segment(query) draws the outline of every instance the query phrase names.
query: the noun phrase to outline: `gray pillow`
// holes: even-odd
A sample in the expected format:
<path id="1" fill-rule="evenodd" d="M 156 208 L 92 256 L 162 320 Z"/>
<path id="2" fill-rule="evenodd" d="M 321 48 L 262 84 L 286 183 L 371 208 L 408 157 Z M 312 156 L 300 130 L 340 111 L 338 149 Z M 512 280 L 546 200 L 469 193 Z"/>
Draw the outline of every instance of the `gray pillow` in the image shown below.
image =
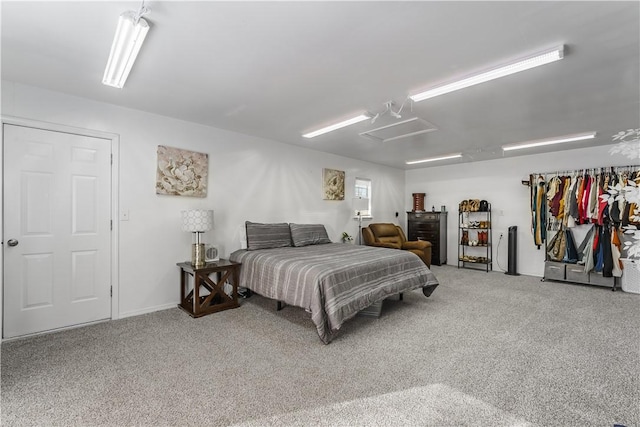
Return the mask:
<path id="1" fill-rule="evenodd" d="M 266 249 L 292 246 L 291 241 L 291 232 L 287 223 L 271 223 L 273 224 L 255 223 L 246 220 L 245 224 L 246 228 L 247 246 L 248 250 Z"/>
<path id="2" fill-rule="evenodd" d="M 320 224 L 297 224 L 291 223 L 289 225 L 293 242 L 293 246 L 298 247 L 310 245 L 332 243 L 328 236 L 324 225 Z"/>

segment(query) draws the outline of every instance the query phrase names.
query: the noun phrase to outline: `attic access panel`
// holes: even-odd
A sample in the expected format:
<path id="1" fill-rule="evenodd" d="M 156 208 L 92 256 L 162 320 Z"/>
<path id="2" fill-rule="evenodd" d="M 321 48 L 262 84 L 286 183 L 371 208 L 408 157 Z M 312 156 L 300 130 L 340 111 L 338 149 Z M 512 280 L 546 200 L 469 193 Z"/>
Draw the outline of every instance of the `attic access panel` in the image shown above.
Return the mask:
<path id="1" fill-rule="evenodd" d="M 438 129 L 434 125 L 418 117 L 414 117 L 409 119 L 363 132 L 358 135 L 360 135 L 377 141 L 388 142 L 434 131 Z"/>

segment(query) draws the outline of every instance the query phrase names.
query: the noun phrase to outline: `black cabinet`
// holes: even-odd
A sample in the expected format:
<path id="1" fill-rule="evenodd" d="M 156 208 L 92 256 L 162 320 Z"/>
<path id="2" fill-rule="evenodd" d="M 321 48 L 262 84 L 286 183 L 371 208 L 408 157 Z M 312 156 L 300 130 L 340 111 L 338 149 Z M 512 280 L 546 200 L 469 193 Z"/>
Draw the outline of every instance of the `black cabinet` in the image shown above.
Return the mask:
<path id="1" fill-rule="evenodd" d="M 432 264 L 437 265 L 442 265 L 447 263 L 447 212 L 412 212 L 407 212 L 408 218 L 408 240 L 424 240 L 432 243 Z"/>

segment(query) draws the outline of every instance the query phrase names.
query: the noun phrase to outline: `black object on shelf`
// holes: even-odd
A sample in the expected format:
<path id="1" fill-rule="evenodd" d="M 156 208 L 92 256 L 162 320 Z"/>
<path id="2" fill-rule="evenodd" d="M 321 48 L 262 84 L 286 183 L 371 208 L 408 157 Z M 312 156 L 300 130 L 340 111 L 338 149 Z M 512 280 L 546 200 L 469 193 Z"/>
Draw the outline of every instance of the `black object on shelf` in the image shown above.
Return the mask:
<path id="1" fill-rule="evenodd" d="M 508 268 L 505 274 L 510 275 L 520 275 L 517 272 L 517 226 L 510 226 L 508 229 Z"/>

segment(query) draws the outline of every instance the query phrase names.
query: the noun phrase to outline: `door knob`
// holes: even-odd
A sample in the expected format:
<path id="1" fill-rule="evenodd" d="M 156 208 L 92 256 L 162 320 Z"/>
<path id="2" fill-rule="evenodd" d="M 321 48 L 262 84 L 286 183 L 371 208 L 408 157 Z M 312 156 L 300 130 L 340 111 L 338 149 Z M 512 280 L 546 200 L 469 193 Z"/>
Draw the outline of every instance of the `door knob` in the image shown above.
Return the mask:
<path id="1" fill-rule="evenodd" d="M 19 241 L 15 239 L 11 239 L 7 241 L 7 244 L 12 247 L 17 246 L 19 242 L 17 242 Z"/>

